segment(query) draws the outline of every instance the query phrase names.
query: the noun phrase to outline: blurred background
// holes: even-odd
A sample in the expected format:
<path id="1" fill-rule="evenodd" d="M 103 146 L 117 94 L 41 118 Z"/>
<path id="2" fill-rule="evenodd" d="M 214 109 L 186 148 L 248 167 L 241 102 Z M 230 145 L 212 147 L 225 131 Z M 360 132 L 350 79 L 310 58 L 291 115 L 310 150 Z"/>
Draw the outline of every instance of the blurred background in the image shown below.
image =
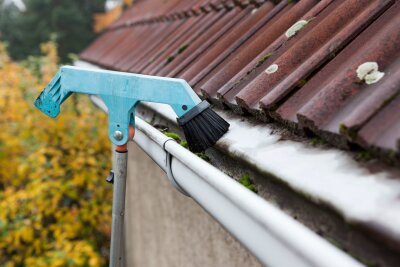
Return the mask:
<path id="1" fill-rule="evenodd" d="M 111 223 L 111 205 L 112 187 L 104 181 L 111 167 L 111 150 L 106 131 L 100 126 L 107 123 L 106 115 L 95 110 L 88 98 L 76 95 L 64 106 L 63 116 L 54 120 L 46 118 L 33 107 L 33 101 L 41 90 L 49 81 L 57 70 L 60 64 L 70 64 L 77 59 L 77 55 L 84 48 L 106 27 L 113 22 L 133 1 L 77 0 L 0 0 L 0 217 L 0 267 L 27 266 L 106 266 L 107 262 Z"/>
<path id="2" fill-rule="evenodd" d="M 80 267 L 108 266 L 111 225 L 112 188 L 105 180 L 111 168 L 111 145 L 107 132 L 107 115 L 97 109 L 86 95 L 73 94 L 62 106 L 62 117 L 50 119 L 35 108 L 32 103 L 62 65 L 76 63 L 82 50 L 80 64 L 93 67 L 107 66 L 111 69 L 138 73 L 185 78 L 197 93 L 210 98 L 217 106 L 230 108 L 220 112 L 232 123 L 231 132 L 216 148 L 197 155 L 221 171 L 197 165 L 192 171 L 188 160 L 181 160 L 181 176 L 197 172 L 187 184 L 198 188 L 192 199 L 185 197 L 171 186 L 162 169 L 138 146 L 131 144 L 127 198 L 125 242 L 127 263 L 136 266 L 255 266 L 282 261 L 284 267 L 299 264 L 318 266 L 349 266 L 336 262 L 356 259 L 367 266 L 400 267 L 400 185 L 399 181 L 400 123 L 400 48 L 400 1 L 390 0 L 302 1 L 226 0 L 0 0 L 0 267 Z M 139 115 L 157 129 L 187 148 L 182 132 L 164 110 L 143 105 Z M 226 174 L 259 196 L 234 187 Z M 212 183 L 209 176 L 213 171 L 218 182 Z M 168 151 L 167 155 L 179 160 L 187 156 L 174 156 Z M 89 45 L 101 34 L 99 42 Z M 114 28 L 104 31 L 115 22 Z"/>

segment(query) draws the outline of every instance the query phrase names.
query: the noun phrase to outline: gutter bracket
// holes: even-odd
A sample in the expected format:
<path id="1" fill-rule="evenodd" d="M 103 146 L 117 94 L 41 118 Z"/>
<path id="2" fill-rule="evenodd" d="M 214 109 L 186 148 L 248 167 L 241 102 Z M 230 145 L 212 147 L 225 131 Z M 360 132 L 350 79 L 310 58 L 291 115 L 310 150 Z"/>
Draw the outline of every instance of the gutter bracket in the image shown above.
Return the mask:
<path id="1" fill-rule="evenodd" d="M 168 141 L 176 141 L 173 139 L 169 139 L 165 141 L 163 145 L 163 150 L 165 151 L 166 155 L 166 172 L 168 180 L 169 180 L 173 187 L 175 187 L 179 192 L 188 197 L 190 197 L 189 194 L 184 191 L 184 189 L 182 189 L 174 177 L 173 173 L 172 172 L 172 160 L 173 156 L 165 149 L 165 146 Z"/>

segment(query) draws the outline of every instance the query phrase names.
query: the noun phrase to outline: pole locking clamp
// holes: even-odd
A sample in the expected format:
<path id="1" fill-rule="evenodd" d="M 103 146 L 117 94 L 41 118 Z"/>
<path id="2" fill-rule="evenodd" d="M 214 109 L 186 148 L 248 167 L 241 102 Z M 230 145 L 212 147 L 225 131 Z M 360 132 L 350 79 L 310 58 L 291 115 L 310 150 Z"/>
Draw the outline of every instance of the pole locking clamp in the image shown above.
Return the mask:
<path id="1" fill-rule="evenodd" d="M 114 172 L 111 170 L 109 174 L 106 179 L 107 182 L 111 184 L 114 184 Z"/>

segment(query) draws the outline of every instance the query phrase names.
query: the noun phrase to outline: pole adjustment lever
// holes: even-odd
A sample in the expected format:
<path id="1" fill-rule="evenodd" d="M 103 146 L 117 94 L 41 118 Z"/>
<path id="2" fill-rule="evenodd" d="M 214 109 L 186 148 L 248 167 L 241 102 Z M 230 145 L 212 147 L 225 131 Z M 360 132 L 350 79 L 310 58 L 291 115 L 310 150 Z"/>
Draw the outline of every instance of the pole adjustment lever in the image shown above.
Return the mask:
<path id="1" fill-rule="evenodd" d="M 114 172 L 111 170 L 109 174 L 106 179 L 107 182 L 111 184 L 114 184 Z"/>

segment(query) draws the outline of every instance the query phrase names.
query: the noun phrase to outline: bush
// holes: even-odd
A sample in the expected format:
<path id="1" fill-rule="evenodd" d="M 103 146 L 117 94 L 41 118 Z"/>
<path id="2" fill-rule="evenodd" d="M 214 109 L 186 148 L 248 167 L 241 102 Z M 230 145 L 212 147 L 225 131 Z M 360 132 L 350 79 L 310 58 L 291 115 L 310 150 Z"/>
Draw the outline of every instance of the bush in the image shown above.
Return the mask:
<path id="1" fill-rule="evenodd" d="M 103 126 L 107 124 L 107 116 L 94 108 L 86 96 L 77 96 L 74 101 L 69 100 L 63 106 L 63 112 L 59 118 L 51 119 L 41 114 L 33 105 L 33 101 L 40 91 L 50 79 L 57 69 L 57 58 L 55 45 L 51 43 L 44 44 L 41 49 L 47 53 L 39 61 L 40 78 L 33 75 L 29 69 L 21 65 L 11 62 L 6 53 L 4 45 L 0 44 L 0 230 L 0 266 L 105 266 L 107 257 L 111 226 L 111 207 L 112 187 L 104 181 L 111 166 L 110 143 L 107 136 L 107 129 Z"/>

